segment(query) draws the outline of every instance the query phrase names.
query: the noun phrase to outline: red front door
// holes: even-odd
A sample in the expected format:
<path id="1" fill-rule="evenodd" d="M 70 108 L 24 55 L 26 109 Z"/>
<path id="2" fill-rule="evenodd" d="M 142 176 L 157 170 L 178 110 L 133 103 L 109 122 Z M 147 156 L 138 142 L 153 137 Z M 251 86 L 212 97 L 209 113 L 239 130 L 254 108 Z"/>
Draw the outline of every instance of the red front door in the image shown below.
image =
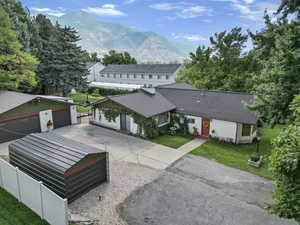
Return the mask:
<path id="1" fill-rule="evenodd" d="M 210 128 L 210 120 L 205 118 L 202 118 L 202 136 L 209 137 L 210 133 L 209 134 Z"/>

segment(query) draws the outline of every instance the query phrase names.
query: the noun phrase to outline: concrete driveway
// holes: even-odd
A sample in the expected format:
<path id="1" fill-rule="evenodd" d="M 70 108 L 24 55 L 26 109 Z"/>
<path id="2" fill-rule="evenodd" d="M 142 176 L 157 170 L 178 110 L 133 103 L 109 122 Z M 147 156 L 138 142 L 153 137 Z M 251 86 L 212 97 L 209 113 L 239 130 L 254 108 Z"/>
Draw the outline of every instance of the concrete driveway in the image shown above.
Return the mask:
<path id="1" fill-rule="evenodd" d="M 196 139 L 178 149 L 175 149 L 164 146 L 139 138 L 127 135 L 111 130 L 88 124 L 81 124 L 79 125 L 64 127 L 53 131 L 54 132 L 71 139 L 106 150 L 110 153 L 110 159 L 113 160 L 131 162 L 157 169 L 164 169 L 166 168 L 190 151 L 204 142 L 204 140 Z"/>

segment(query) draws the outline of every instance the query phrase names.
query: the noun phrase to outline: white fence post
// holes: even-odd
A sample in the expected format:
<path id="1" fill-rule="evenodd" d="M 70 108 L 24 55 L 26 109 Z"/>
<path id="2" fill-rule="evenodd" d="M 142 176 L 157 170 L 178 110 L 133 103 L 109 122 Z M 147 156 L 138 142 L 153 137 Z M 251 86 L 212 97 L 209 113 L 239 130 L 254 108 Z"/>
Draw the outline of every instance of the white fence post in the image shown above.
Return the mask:
<path id="1" fill-rule="evenodd" d="M 43 182 L 40 181 L 39 184 L 39 190 L 41 202 L 41 218 L 44 219 L 45 219 L 44 214 L 44 212 L 43 203 L 44 205 L 43 201 L 42 188 Z"/>
<path id="2" fill-rule="evenodd" d="M 15 167 L 16 175 L 17 182 L 18 196 L 18 200 L 21 201 L 22 201 L 21 196 L 21 194 L 20 187 L 21 189 L 20 184 L 19 175 L 19 171 L 18 167 Z"/>
<path id="3" fill-rule="evenodd" d="M 4 188 L 3 177 L 2 172 L 3 174 L 1 166 L 2 165 L 2 161 L 4 161 L 0 159 L 0 187 Z"/>

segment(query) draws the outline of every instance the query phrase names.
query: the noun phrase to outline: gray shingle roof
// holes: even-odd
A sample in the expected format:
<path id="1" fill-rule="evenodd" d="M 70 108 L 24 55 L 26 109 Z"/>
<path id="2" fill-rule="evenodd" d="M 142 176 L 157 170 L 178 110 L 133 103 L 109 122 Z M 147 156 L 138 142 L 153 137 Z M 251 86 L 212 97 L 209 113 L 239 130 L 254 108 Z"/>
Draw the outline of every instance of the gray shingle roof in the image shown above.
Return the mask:
<path id="1" fill-rule="evenodd" d="M 103 153 L 106 151 L 87 145 L 68 139 L 56 134 L 51 132 L 47 133 L 32 134 L 28 135 L 23 138 L 17 140 L 9 145 L 10 152 L 12 151 L 16 151 L 29 157 L 32 157 L 44 164 L 63 173 L 67 171 L 67 170 L 89 154 Z"/>
<path id="2" fill-rule="evenodd" d="M 154 95 L 143 91 L 139 91 L 134 93 L 124 95 L 112 96 L 106 97 L 109 99 L 121 105 L 130 109 L 143 116 L 147 118 L 163 113 L 168 112 L 175 109 L 177 107 L 176 106 L 163 97 L 160 93 L 155 93 Z"/>
<path id="3" fill-rule="evenodd" d="M 200 90 L 196 88 L 195 88 L 190 85 L 186 83 L 173 83 L 171 84 L 162 85 L 155 87 L 157 88 L 161 88 L 176 89 L 182 89 L 195 90 Z"/>
<path id="4" fill-rule="evenodd" d="M 34 99 L 39 98 L 43 98 L 55 101 L 65 102 L 68 104 L 73 104 L 69 102 L 66 102 L 67 98 L 60 97 L 56 96 L 52 96 L 34 95 L 17 92 L 9 91 L 0 91 L 0 103 L 1 101 L 0 108 L 0 114 L 6 112 L 19 106 L 33 100 Z"/>
<path id="5" fill-rule="evenodd" d="M 130 64 L 126 65 L 109 65 L 103 69 L 100 73 L 173 73 L 177 71 L 181 65 L 179 64 Z"/>
<path id="6" fill-rule="evenodd" d="M 196 90 L 182 89 L 166 88 L 158 88 L 157 92 L 161 93 L 164 97 L 174 104 L 176 105 L 176 112 L 184 114 L 188 114 L 212 119 L 219 119 L 221 120 L 237 122 L 249 124 L 256 124 L 258 119 L 257 115 L 246 107 L 245 103 L 249 104 L 253 102 L 253 95 L 249 94 L 242 93 L 228 92 L 210 91 Z"/>
<path id="7" fill-rule="evenodd" d="M 92 67 L 98 63 L 96 62 L 87 62 L 86 65 L 87 70 L 88 69 Z"/>

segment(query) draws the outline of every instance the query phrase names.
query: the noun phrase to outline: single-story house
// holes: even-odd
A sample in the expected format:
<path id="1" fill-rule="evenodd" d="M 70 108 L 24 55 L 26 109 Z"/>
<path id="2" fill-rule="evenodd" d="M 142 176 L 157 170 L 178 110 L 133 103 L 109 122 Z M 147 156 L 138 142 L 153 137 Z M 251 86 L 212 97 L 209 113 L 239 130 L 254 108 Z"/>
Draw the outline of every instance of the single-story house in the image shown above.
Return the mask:
<path id="1" fill-rule="evenodd" d="M 10 91 L 0 91 L 0 143 L 9 141 L 20 138 L 31 133 L 44 132 L 53 129 L 77 123 L 77 115 L 76 106 L 70 99 L 61 97 L 53 96 L 33 95 Z"/>
<path id="2" fill-rule="evenodd" d="M 145 88 L 135 92 L 123 95 L 109 96 L 103 100 L 96 102 L 93 107 L 93 112 L 92 123 L 106 127 L 129 132 L 135 134 L 144 135 L 146 131 L 140 128 L 142 119 L 137 120 L 135 114 L 146 120 L 150 118 L 156 121 L 157 126 L 161 128 L 171 123 L 171 118 L 175 116 L 180 119 L 175 123 L 186 123 L 189 133 L 209 138 L 212 137 L 237 144 L 242 143 L 251 143 L 256 136 L 256 132 L 258 117 L 255 113 L 248 109 L 246 105 L 252 103 L 254 95 L 246 93 L 201 90 L 194 88 L 187 84 L 183 83 L 173 83 L 175 84 L 164 85 L 153 88 Z"/>
<path id="3" fill-rule="evenodd" d="M 17 167 L 21 170 L 37 180 L 42 181 L 44 185 L 63 198 L 67 198 L 69 203 L 78 198 L 85 193 L 104 182 L 109 181 L 109 164 L 108 153 L 100 149 L 77 142 L 63 137 L 52 132 L 48 132 L 46 133 L 36 133 L 28 135 L 11 143 L 9 146 L 9 161 L 12 165 Z"/>

